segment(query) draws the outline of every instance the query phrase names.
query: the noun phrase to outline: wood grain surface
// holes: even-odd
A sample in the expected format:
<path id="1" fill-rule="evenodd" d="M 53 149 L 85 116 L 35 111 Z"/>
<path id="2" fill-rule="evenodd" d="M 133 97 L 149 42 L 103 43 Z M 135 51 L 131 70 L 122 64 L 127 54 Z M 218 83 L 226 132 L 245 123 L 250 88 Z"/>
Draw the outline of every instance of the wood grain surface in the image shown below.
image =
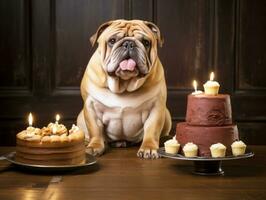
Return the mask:
<path id="1" fill-rule="evenodd" d="M 225 199 L 266 200 L 266 147 L 262 146 L 252 146 L 250 147 L 255 153 L 255 157 L 248 159 L 223 162 L 223 168 L 225 172 L 225 176 L 213 176 L 209 177 L 194 175 L 191 172 L 193 167 L 191 162 L 167 159 L 149 160 L 142 160 L 136 157 L 137 148 L 112 149 L 103 156 L 98 159 L 98 164 L 85 170 L 60 174 L 39 173 L 27 171 L 22 171 L 9 164 L 7 161 L 0 161 L 0 200 L 31 200 L 35 199 L 56 200 L 68 200 L 91 199 L 95 200 L 118 199 L 125 199 L 129 200 L 142 199 L 151 199 L 155 200 L 164 199 L 204 199 L 221 200 Z M 0 147 L 0 155 L 15 150 L 11 147 Z"/>

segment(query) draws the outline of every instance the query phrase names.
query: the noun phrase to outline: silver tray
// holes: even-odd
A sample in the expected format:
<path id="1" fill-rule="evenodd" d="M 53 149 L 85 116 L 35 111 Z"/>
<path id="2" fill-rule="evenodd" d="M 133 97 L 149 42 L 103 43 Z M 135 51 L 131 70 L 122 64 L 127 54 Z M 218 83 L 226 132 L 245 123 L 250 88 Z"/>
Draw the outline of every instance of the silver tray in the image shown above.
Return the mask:
<path id="1" fill-rule="evenodd" d="M 166 153 L 164 147 L 160 147 L 158 151 L 159 155 L 163 157 L 174 159 L 190 161 L 194 161 L 194 169 L 193 173 L 195 174 L 202 175 L 223 175 L 224 171 L 222 169 L 222 161 L 230 160 L 234 160 L 248 158 L 255 156 L 253 152 L 247 149 L 246 153 L 242 155 L 238 156 L 235 156 L 231 155 L 219 158 L 205 157 L 186 157 L 180 154 L 174 154 Z"/>
<path id="2" fill-rule="evenodd" d="M 86 154 L 86 158 L 85 163 L 81 164 L 73 165 L 43 165 L 29 164 L 16 161 L 15 158 L 16 152 L 12 152 L 0 157 L 0 160 L 6 160 L 18 167 L 25 169 L 35 170 L 42 171 L 50 172 L 57 171 L 64 171 L 80 169 L 85 168 L 89 166 L 93 165 L 97 163 L 97 159 L 93 156 L 88 154 Z"/>

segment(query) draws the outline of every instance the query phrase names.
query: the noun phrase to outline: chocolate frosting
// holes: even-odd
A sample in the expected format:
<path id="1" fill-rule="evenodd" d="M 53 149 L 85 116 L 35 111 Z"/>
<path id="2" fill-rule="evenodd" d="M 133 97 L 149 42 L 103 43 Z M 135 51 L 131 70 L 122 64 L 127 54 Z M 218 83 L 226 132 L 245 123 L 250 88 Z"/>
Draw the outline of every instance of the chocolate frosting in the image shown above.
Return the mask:
<path id="1" fill-rule="evenodd" d="M 202 94 L 198 95 L 188 95 L 186 121 L 189 125 L 210 126 L 221 126 L 228 125 L 232 124 L 232 118 L 231 109 L 230 96 L 225 94 L 219 94 L 214 96 Z"/>
<path id="2" fill-rule="evenodd" d="M 227 155 L 230 155 L 231 149 L 231 144 L 235 141 L 239 139 L 238 134 L 238 130 L 236 125 L 218 126 L 214 127 L 198 126 L 192 126 L 185 122 L 181 122 L 183 123 L 178 123 L 176 127 L 176 138 L 181 145 L 182 149 L 185 144 L 189 142 L 193 142 L 194 144 L 198 145 L 199 149 L 199 156 L 202 156 L 209 157 L 211 154 L 209 149 L 211 145 L 217 143 L 221 143 L 227 147 Z"/>

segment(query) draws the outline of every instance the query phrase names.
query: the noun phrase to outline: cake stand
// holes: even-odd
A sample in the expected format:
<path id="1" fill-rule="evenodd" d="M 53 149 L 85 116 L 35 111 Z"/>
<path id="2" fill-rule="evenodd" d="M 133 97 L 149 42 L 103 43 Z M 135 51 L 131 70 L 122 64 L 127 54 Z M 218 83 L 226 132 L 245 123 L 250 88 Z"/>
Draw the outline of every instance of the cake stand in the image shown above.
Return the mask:
<path id="1" fill-rule="evenodd" d="M 231 160 L 235 160 L 240 159 L 249 158 L 254 156 L 254 153 L 250 151 L 247 150 L 245 154 L 240 156 L 234 156 L 232 155 L 224 157 L 219 158 L 203 157 L 186 157 L 180 154 L 170 154 L 165 152 L 165 148 L 163 147 L 161 148 L 159 148 L 158 152 L 160 156 L 168 158 L 181 160 L 192 161 L 194 162 L 194 169 L 193 173 L 199 175 L 223 175 L 224 173 L 224 171 L 222 169 L 222 161 Z"/>
<path id="2" fill-rule="evenodd" d="M 0 160 L 6 160 L 18 167 L 22 169 L 38 171 L 47 172 L 59 172 L 75 170 L 80 169 L 96 164 L 97 162 L 96 158 L 94 156 L 87 154 L 86 153 L 85 163 L 81 164 L 69 165 L 41 165 L 24 163 L 16 161 L 15 157 L 16 153 L 17 152 L 12 152 L 0 157 Z"/>

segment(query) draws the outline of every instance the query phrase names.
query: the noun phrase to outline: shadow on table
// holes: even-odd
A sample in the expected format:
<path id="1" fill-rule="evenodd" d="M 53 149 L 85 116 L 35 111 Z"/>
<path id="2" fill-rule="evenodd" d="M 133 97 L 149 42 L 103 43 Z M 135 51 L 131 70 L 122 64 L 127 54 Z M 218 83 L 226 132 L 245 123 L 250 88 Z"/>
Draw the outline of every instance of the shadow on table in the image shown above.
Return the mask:
<path id="1" fill-rule="evenodd" d="M 260 176 L 264 174 L 265 175 L 266 174 L 266 170 L 265 166 L 261 165 L 255 165 L 251 163 L 250 165 L 228 165 L 222 166 L 223 172 L 224 170 L 224 175 L 220 175 L 223 177 L 256 177 Z M 190 175 L 200 176 L 193 173 L 194 169 L 194 166 L 192 162 L 191 163 L 190 165 L 185 164 L 187 165 L 181 164 L 183 165 L 178 164 L 174 164 L 170 165 L 170 169 L 174 172 L 172 173 L 181 174 L 179 173 Z M 218 176 L 213 176 L 216 177 Z"/>
<path id="2" fill-rule="evenodd" d="M 0 170 L 0 174 L 10 171 L 12 167 L 11 164 L 7 164 L 6 166 L 1 166 Z"/>
<path id="3" fill-rule="evenodd" d="M 0 174 L 6 172 L 15 171 L 20 172 L 26 174 L 45 175 L 76 175 L 93 173 L 99 170 L 100 169 L 100 165 L 97 163 L 94 164 L 89 166 L 85 166 L 81 168 L 77 169 L 61 169 L 53 170 L 42 168 L 43 169 L 35 168 L 30 168 L 17 165 L 13 164 L 7 165 L 9 166 L 2 168 L 4 169 L 0 169 Z"/>
<path id="4" fill-rule="evenodd" d="M 192 164 L 190 165 L 186 165 L 172 164 L 171 166 L 170 164 L 170 169 L 174 172 L 172 173 L 181 174 L 179 173 L 191 175 L 193 171 L 193 169 L 194 169 Z"/>
<path id="5" fill-rule="evenodd" d="M 223 170 L 225 171 L 225 176 L 228 177 L 256 177 L 260 176 L 264 174 L 266 174 L 266 170 L 265 166 L 261 165 L 255 165 L 251 163 L 249 164 L 251 165 L 227 165 L 223 166 Z"/>

